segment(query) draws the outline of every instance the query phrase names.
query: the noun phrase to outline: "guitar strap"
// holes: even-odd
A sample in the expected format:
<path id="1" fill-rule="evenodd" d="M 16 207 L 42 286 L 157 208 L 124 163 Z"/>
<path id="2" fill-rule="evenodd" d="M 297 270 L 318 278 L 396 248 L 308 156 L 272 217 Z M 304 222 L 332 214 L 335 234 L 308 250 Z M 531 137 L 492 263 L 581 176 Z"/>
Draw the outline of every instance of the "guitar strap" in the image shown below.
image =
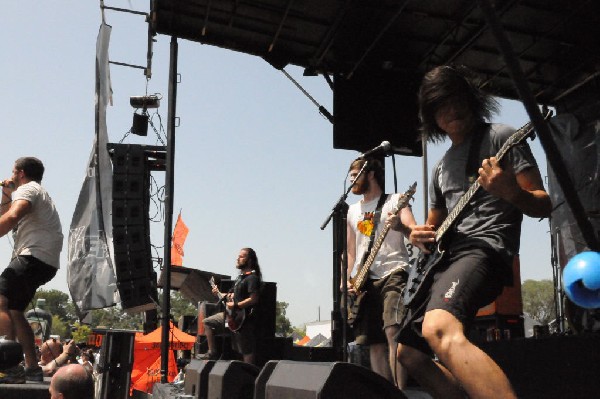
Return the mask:
<path id="1" fill-rule="evenodd" d="M 376 208 L 373 213 L 373 226 L 368 247 L 363 257 L 363 262 L 368 256 L 372 248 L 376 234 L 378 224 L 381 218 L 381 210 L 386 198 L 388 194 L 382 193 L 377 204 Z"/>
<path id="2" fill-rule="evenodd" d="M 474 183 L 478 176 L 478 170 L 481 164 L 480 155 L 481 144 L 483 139 L 483 134 L 487 128 L 487 124 L 481 124 L 478 129 L 475 130 L 471 139 L 467 161 L 465 167 L 465 174 L 470 184 Z"/>

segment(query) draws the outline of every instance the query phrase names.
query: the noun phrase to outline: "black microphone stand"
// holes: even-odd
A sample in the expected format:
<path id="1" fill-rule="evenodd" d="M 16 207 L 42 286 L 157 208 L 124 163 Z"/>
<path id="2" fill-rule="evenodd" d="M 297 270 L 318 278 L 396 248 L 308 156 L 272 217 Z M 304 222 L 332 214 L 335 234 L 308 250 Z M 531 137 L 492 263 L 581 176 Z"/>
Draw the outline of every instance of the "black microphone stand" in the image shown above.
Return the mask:
<path id="1" fill-rule="evenodd" d="M 330 214 L 319 229 L 323 230 L 333 218 L 333 308 L 331 316 L 332 322 L 331 330 L 332 344 L 337 357 L 343 361 L 348 361 L 347 324 L 348 317 L 347 313 L 348 293 L 347 284 L 348 278 L 347 271 L 348 269 L 346 247 L 346 232 L 348 205 L 345 201 L 352 188 L 366 169 L 368 162 L 366 160 L 359 172 L 345 192 L 335 204 Z M 340 284 L 342 285 L 342 290 L 338 289 Z"/>

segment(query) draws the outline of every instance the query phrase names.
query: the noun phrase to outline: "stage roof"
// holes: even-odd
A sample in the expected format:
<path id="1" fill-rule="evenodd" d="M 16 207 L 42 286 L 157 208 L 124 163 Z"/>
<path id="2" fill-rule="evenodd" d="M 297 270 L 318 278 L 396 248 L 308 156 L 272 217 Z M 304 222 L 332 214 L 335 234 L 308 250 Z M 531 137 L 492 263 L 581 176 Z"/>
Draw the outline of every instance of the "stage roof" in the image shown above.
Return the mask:
<path id="1" fill-rule="evenodd" d="M 367 73 L 381 69 L 421 74 L 434 66 L 445 64 L 465 64 L 483 76 L 486 89 L 498 96 L 514 99 L 518 98 L 509 73 L 477 1 L 457 0 L 152 0 L 151 21 L 156 33 L 173 36 L 259 56 L 279 69 L 290 63 L 304 67 L 307 74 L 318 72 L 350 77 L 356 72 Z M 538 103 L 551 105 L 597 76 L 600 69 L 600 3 L 596 0 L 496 0 L 495 7 Z"/>

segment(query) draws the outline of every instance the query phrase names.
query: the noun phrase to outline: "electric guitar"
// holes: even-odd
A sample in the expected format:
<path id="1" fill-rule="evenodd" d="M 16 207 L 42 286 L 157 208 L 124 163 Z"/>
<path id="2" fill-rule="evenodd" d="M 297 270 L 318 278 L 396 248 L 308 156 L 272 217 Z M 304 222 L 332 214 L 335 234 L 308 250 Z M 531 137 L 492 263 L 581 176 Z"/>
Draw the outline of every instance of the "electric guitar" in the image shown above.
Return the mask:
<path id="1" fill-rule="evenodd" d="M 226 323 L 229 329 L 234 332 L 239 330 L 242 327 L 246 317 L 246 313 L 245 309 L 230 309 L 225 306 L 225 317 Z M 214 276 L 212 276 L 209 281 L 210 284 L 213 289 L 219 289 L 215 283 Z M 226 302 L 226 298 L 227 294 L 225 294 L 218 292 L 219 301 Z"/>
<path id="2" fill-rule="evenodd" d="M 404 304 L 407 308 L 415 309 L 417 305 L 421 303 L 428 292 L 431 273 L 444 257 L 443 241 L 444 235 L 464 209 L 474 195 L 480 187 L 479 181 L 475 181 L 463 195 L 435 233 L 435 243 L 430 247 L 431 254 L 420 253 L 416 263 L 412 268 L 405 289 L 403 298 Z M 514 133 L 503 145 L 496 155 L 499 162 L 510 149 L 520 143 L 534 133 L 534 129 L 530 121 Z M 548 119 L 551 115 L 551 111 L 546 114 L 545 119 Z"/>
<path id="3" fill-rule="evenodd" d="M 348 308 L 348 321 L 351 325 L 356 318 L 363 298 L 366 291 L 362 290 L 366 282 L 370 268 L 374 261 L 380 248 L 384 241 L 391 227 L 389 224 L 385 224 L 381 232 L 373 244 L 371 250 L 363 255 L 363 259 L 359 270 L 355 277 L 350 279 L 350 281 L 356 291 L 356 295 L 351 298 L 352 302 Z M 406 207 L 416 191 L 417 182 L 414 182 L 405 193 L 400 196 L 397 203 L 390 213 L 397 214 L 402 208 Z"/>

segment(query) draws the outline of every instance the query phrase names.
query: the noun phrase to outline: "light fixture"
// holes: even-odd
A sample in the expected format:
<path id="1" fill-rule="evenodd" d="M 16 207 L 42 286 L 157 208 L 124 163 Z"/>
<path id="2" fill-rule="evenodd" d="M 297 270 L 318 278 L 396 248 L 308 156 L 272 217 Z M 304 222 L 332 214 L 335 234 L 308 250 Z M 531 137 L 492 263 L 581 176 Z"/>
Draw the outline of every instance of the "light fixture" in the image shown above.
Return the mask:
<path id="1" fill-rule="evenodd" d="M 148 108 L 158 108 L 160 104 L 160 98 L 156 95 L 148 95 L 144 96 L 130 96 L 130 105 L 136 109 L 133 116 L 133 122 L 130 131 L 132 133 L 141 136 L 147 136 L 148 128 L 148 121 L 149 119 L 147 111 Z M 140 108 L 143 109 L 139 113 L 137 112 Z"/>

